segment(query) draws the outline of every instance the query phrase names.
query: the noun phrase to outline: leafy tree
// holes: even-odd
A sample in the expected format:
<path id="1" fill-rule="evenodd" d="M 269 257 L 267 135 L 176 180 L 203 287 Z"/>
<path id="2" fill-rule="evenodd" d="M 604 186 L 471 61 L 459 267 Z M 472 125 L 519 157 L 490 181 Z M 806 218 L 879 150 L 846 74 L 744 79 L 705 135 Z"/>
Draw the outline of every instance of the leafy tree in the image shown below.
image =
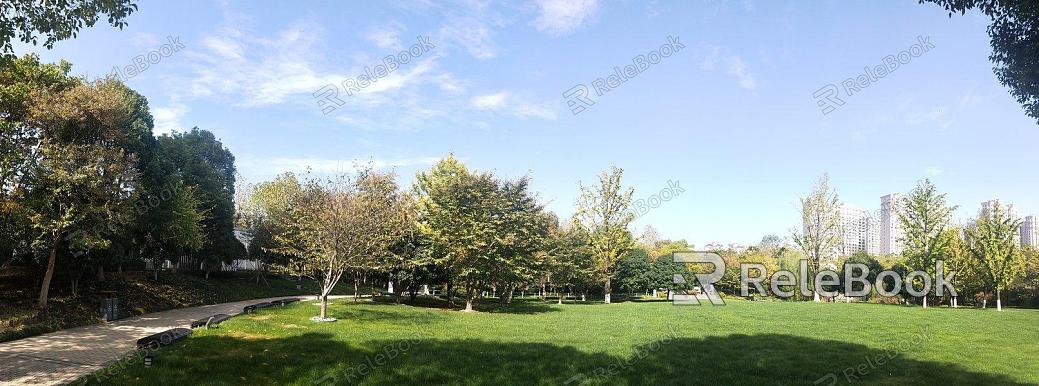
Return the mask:
<path id="1" fill-rule="evenodd" d="M 935 277 L 936 263 L 941 259 L 950 255 L 951 239 L 946 231 L 952 214 L 956 207 L 951 207 L 946 204 L 945 194 L 938 194 L 936 187 L 926 178 L 919 182 L 916 188 L 903 198 L 902 209 L 898 215 L 906 236 L 900 240 L 903 244 L 903 256 L 908 259 L 908 265 L 915 270 L 927 272 L 931 277 Z M 922 298 L 922 304 L 925 309 L 928 305 L 928 293 Z M 915 283 L 916 286 L 922 286 L 922 283 Z"/>
<path id="2" fill-rule="evenodd" d="M 592 263 L 588 247 L 587 236 L 578 225 L 572 222 L 561 226 L 555 220 L 549 226 L 549 238 L 544 252 L 547 263 L 545 269 L 547 277 L 557 289 L 559 294 L 558 304 L 563 304 L 565 293 L 558 288 L 569 288 L 576 292 L 592 281 L 591 277 Z"/>
<path id="3" fill-rule="evenodd" d="M 835 190 L 830 188 L 828 175 L 824 174 L 819 180 L 809 195 L 800 199 L 803 228 L 802 232 L 792 231 L 793 240 L 809 259 L 811 270 L 809 277 L 820 271 L 822 264 L 832 260 L 837 249 L 841 244 L 841 238 L 843 234 L 840 223 L 839 200 Z M 816 303 L 820 301 L 818 293 L 814 293 L 814 299 Z"/>
<path id="4" fill-rule="evenodd" d="M 81 84 L 55 94 L 35 93 L 24 124 L 37 132 L 32 165 L 22 177 L 24 185 L 32 188 L 26 199 L 28 215 L 36 235 L 35 243 L 48 250 L 47 264 L 38 301 L 38 307 L 46 308 L 56 261 L 64 240 L 76 246 L 106 248 L 110 242 L 105 228 L 98 225 L 123 223 L 137 182 L 136 159 L 122 149 L 127 138 L 121 128 L 125 126 L 130 113 L 118 85 L 109 79 L 89 84 Z"/>
<path id="5" fill-rule="evenodd" d="M 159 137 L 159 145 L 164 169 L 171 170 L 183 180 L 186 185 L 197 187 L 197 197 L 202 207 L 208 214 L 202 223 L 206 241 L 197 254 L 201 259 L 208 277 L 210 272 L 220 267 L 222 262 L 229 262 L 244 255 L 243 247 L 234 234 L 234 215 L 235 170 L 233 154 L 210 132 L 196 127 L 190 131 Z M 196 269 L 197 265 L 193 264 L 192 269 Z"/>
<path id="6" fill-rule="evenodd" d="M 653 266 L 649 252 L 645 249 L 640 247 L 636 247 L 631 250 L 621 259 L 617 263 L 617 267 L 615 281 L 621 290 L 629 293 L 646 291 L 653 286 Z"/>
<path id="7" fill-rule="evenodd" d="M 634 192 L 633 188 L 624 189 L 621 185 L 623 170 L 614 166 L 609 173 L 605 172 L 600 173 L 598 186 L 580 186 L 581 192 L 577 205 L 576 219 L 588 235 L 592 254 L 595 260 L 595 272 L 604 289 L 604 302 L 610 304 L 611 284 L 616 268 L 617 261 L 634 247 L 634 239 L 628 227 L 634 219 L 634 214 L 629 211 L 632 196 Z"/>
<path id="8" fill-rule="evenodd" d="M 950 17 L 955 13 L 965 14 L 969 9 L 977 9 L 990 18 L 993 22 L 986 28 L 991 40 L 992 52 L 988 58 L 994 63 L 994 71 L 1001 83 L 1010 88 L 1010 92 L 1024 107 L 1027 115 L 1039 121 L 1039 44 L 1039 3 L 1033 0 L 920 0 L 920 3 L 929 2 L 937 4 L 949 12 Z"/>
<path id="9" fill-rule="evenodd" d="M 849 273 L 846 270 L 849 264 L 861 264 L 867 267 L 866 273 L 855 269 L 851 274 L 857 278 L 865 274 L 865 279 L 870 283 L 876 283 L 877 275 L 884 270 L 884 265 L 873 256 L 863 251 L 858 251 L 849 256 L 840 267 L 839 277 L 840 283 L 840 288 L 846 288 L 847 284 L 845 279 Z M 861 291 L 865 285 L 857 282 L 852 282 L 852 290 L 857 291 Z M 865 298 L 868 299 L 872 296 L 872 293 Z"/>
<path id="10" fill-rule="evenodd" d="M 290 223 L 281 225 L 290 230 L 276 236 L 280 246 L 277 252 L 294 255 L 318 272 L 321 281 L 320 296 L 320 320 L 327 320 L 328 296 L 347 270 L 371 265 L 373 259 L 383 258 L 389 254 L 391 246 L 402 238 L 409 226 L 405 199 L 397 187 L 392 174 L 382 174 L 367 168 L 356 176 L 340 175 L 325 181 L 311 180 L 304 184 L 291 209 Z"/>
<path id="11" fill-rule="evenodd" d="M 976 263 L 982 267 L 982 271 L 987 282 L 996 293 L 997 305 L 997 310 L 1002 310 L 1001 305 L 1002 292 L 1008 289 L 1021 275 L 1024 263 L 1017 238 L 1020 227 L 1020 220 L 1012 217 L 1007 209 L 997 202 L 990 210 L 983 211 L 973 226 L 967 228 L 966 235 L 966 242 L 969 252 Z"/>
<path id="12" fill-rule="evenodd" d="M 16 38 L 25 43 L 38 44 L 41 34 L 44 38 L 43 45 L 50 50 L 56 42 L 76 36 L 83 27 L 91 27 L 100 19 L 101 15 L 106 15 L 108 24 L 121 29 L 127 25 L 125 18 L 138 9 L 136 4 L 128 0 L 67 0 L 61 1 L 7 0 L 0 3 L 0 48 L 5 55 L 9 55 L 13 50 L 12 41 Z"/>

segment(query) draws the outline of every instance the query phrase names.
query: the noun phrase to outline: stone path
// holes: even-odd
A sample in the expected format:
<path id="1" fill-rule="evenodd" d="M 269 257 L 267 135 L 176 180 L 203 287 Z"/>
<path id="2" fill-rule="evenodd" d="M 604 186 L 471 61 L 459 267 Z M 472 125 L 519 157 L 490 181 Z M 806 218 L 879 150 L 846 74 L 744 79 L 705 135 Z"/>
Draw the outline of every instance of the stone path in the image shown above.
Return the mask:
<path id="1" fill-rule="evenodd" d="M 96 325 L 84 326 L 8 342 L 0 343 L 0 385 L 56 385 L 70 383 L 134 352 L 137 339 L 172 328 L 189 327 L 192 321 L 219 313 L 234 315 L 241 313 L 244 306 L 261 302 L 292 297 L 285 296 L 276 298 L 258 299 L 187 308 L 158 312 Z M 300 296 L 301 299 L 314 300 L 315 296 Z M 330 296 L 330 298 L 341 298 L 344 296 Z"/>

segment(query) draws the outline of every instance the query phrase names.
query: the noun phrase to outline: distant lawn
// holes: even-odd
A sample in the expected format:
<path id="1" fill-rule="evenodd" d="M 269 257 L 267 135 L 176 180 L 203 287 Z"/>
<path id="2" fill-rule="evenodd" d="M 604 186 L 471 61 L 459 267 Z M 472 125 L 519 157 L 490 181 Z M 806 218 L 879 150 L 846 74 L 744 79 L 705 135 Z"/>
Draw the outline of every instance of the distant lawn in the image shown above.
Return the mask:
<path id="1" fill-rule="evenodd" d="M 334 373 L 339 384 L 391 385 L 408 384 L 511 385 L 561 385 L 571 379 L 570 385 L 675 385 L 698 384 L 809 385 L 831 373 L 837 384 L 847 384 L 846 372 L 859 385 L 891 384 L 983 385 L 1039 383 L 1039 310 L 1010 310 L 999 313 L 989 310 L 908 307 L 885 305 L 729 301 L 727 306 L 676 307 L 667 302 L 629 302 L 607 305 L 596 303 L 562 305 L 525 300 L 501 310 L 485 305 L 476 313 L 365 301 L 358 305 L 347 299 L 336 301 L 329 311 L 339 322 L 317 325 L 307 320 L 319 310 L 311 301 L 231 319 L 216 330 L 197 330 L 192 338 L 158 352 L 153 368 L 144 368 L 139 362 L 126 365 L 103 383 L 151 385 L 221 384 L 312 385 Z M 375 370 L 363 371 L 371 363 Z"/>

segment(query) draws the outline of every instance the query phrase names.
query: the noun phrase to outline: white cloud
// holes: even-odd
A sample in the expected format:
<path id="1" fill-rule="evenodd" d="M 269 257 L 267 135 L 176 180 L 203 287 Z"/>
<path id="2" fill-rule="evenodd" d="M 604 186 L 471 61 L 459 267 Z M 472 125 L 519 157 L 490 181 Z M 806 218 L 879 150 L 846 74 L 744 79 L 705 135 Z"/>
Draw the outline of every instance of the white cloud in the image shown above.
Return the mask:
<path id="1" fill-rule="evenodd" d="M 152 115 L 154 119 L 154 125 L 153 133 L 157 136 L 164 134 L 169 134 L 175 131 L 183 131 L 186 129 L 181 125 L 181 120 L 188 111 L 187 106 L 179 103 L 174 103 L 167 107 L 157 107 L 152 109 Z"/>
<path id="2" fill-rule="evenodd" d="M 506 101 L 508 97 L 508 93 L 505 90 L 494 94 L 481 95 L 473 98 L 471 103 L 473 107 L 483 110 L 493 110 L 505 107 Z"/>
<path id="3" fill-rule="evenodd" d="M 749 71 L 746 65 L 739 56 L 734 56 L 729 60 L 728 74 L 735 77 L 741 87 L 748 90 L 752 90 L 756 88 L 757 84 L 753 76 Z"/>
<path id="4" fill-rule="evenodd" d="M 496 111 L 503 112 L 521 118 L 539 118 L 551 120 L 555 120 L 557 115 L 550 105 L 544 104 L 533 103 L 523 98 L 517 98 L 511 97 L 509 92 L 505 91 L 501 91 L 496 93 L 480 95 L 472 98 L 470 105 L 479 110 Z"/>
<path id="5" fill-rule="evenodd" d="M 928 168 L 924 171 L 929 175 L 934 176 L 938 176 L 944 174 L 945 170 L 935 167 L 930 167 L 932 168 Z"/>
<path id="6" fill-rule="evenodd" d="M 910 112 L 906 114 L 904 120 L 907 125 L 923 125 L 936 126 L 941 129 L 949 129 L 955 121 L 949 118 L 945 113 L 946 109 L 942 107 L 937 107 L 930 110 L 919 112 Z"/>
<path id="7" fill-rule="evenodd" d="M 532 24 L 540 31 L 555 36 L 562 36 L 570 34 L 574 32 L 588 19 L 594 16 L 598 6 L 597 0 L 538 0 L 539 14 Z"/>
<path id="8" fill-rule="evenodd" d="M 404 25 L 396 21 L 393 21 L 384 26 L 377 28 L 371 30 L 364 35 L 367 40 L 373 43 L 376 47 L 387 50 L 401 50 L 403 47 L 400 38 L 401 33 L 407 28 Z"/>
<path id="9" fill-rule="evenodd" d="M 475 58 L 483 60 L 495 58 L 498 54 L 498 49 L 492 39 L 495 32 L 488 23 L 483 15 L 469 15 L 467 16 L 457 17 L 453 18 L 440 29 L 439 34 L 439 40 L 442 42 L 456 42 L 465 48 L 469 54 Z"/>

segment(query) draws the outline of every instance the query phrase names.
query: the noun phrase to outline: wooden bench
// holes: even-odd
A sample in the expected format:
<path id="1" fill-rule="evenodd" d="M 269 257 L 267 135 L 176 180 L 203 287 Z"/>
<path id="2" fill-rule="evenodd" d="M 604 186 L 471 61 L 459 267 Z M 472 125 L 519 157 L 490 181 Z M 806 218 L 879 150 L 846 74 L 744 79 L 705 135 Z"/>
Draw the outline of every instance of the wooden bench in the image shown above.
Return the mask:
<path id="1" fill-rule="evenodd" d="M 300 301 L 300 299 L 298 298 L 285 298 L 287 299 L 283 299 L 272 301 L 271 303 L 276 305 L 283 306 Z"/>
<path id="2" fill-rule="evenodd" d="M 191 328 L 193 329 L 203 327 L 207 328 L 214 327 L 219 324 L 231 318 L 231 316 L 226 314 L 218 314 L 197 320 L 191 323 Z"/>
<path id="3" fill-rule="evenodd" d="M 264 303 L 259 303 L 247 306 L 243 308 L 243 312 L 246 313 L 250 313 L 254 312 L 259 309 L 268 308 L 273 306 L 276 304 L 269 302 L 262 302 Z"/>
<path id="4" fill-rule="evenodd" d="M 192 334 L 192 330 L 184 328 L 176 328 L 142 338 L 137 340 L 137 348 L 140 349 L 144 348 L 155 349 L 172 344 L 172 343 L 185 338 Z"/>

